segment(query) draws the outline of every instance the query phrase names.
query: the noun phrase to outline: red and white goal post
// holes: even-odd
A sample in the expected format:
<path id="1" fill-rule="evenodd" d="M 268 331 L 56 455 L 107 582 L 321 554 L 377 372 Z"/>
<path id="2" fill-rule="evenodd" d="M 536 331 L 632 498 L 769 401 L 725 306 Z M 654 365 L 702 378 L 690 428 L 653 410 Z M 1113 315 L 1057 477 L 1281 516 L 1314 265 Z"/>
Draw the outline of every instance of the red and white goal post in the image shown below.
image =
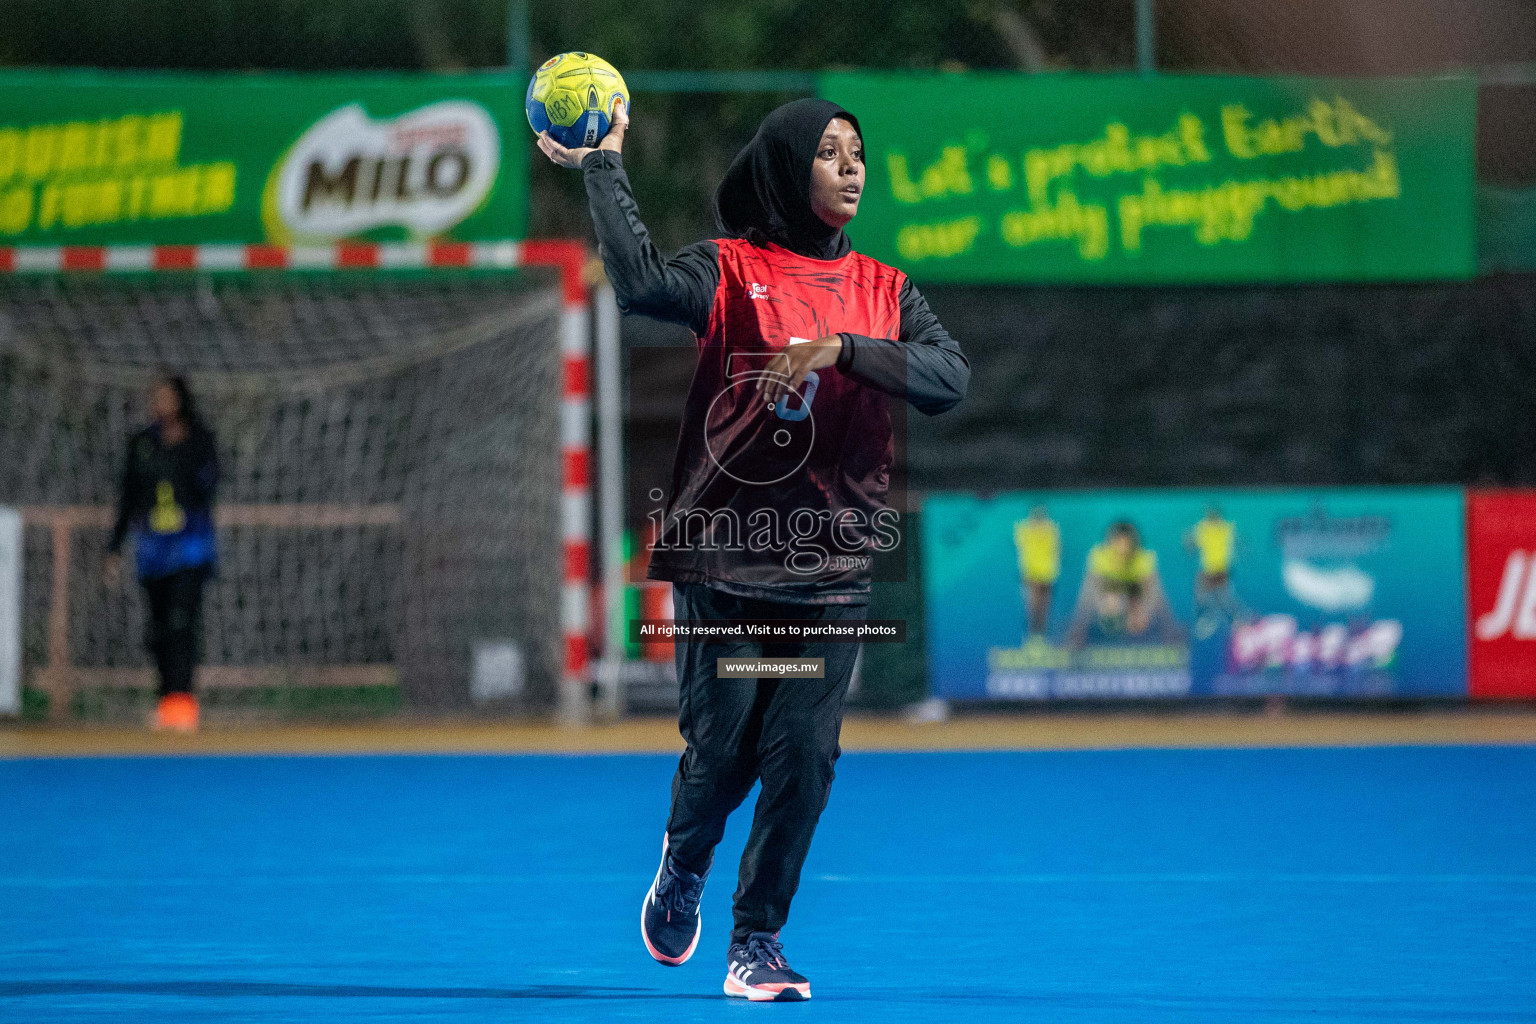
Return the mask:
<path id="1" fill-rule="evenodd" d="M 562 297 L 560 340 L 563 385 L 560 418 L 562 597 L 560 616 L 562 663 L 558 708 L 562 720 L 579 724 L 591 716 L 594 667 L 589 653 L 596 645 L 608 660 L 622 655 L 622 567 L 621 563 L 622 489 L 618 317 L 612 294 L 585 245 L 571 240 L 509 240 L 473 243 L 347 243 L 289 247 L 255 244 L 150 245 L 0 247 L 0 275 L 91 273 L 392 270 L 551 267 L 558 271 Z M 594 322 L 598 333 L 603 451 L 602 571 L 606 629 L 598 636 L 593 611 L 593 374 Z M 49 657 L 51 670 L 67 668 L 68 646 L 62 615 L 50 627 Z M 56 615 L 69 606 L 68 573 L 55 572 L 50 605 Z M 47 508 L 22 508 L 21 520 L 67 534 Z M 11 680 L 0 695 L 0 714 L 19 712 L 19 682 Z M 0 642 L 0 654 L 19 663 L 19 644 Z M 0 601 L 0 611 L 19 618 L 17 601 Z M 611 709 L 618 705 L 611 685 L 602 704 Z M 261 518 L 261 510 L 238 509 L 247 518 Z M 16 633 L 0 622 L 0 641 Z M 0 666 L 0 682 L 19 675 Z M 68 558 L 68 546 L 61 546 L 54 558 Z M 61 510 L 79 518 L 80 509 Z"/>

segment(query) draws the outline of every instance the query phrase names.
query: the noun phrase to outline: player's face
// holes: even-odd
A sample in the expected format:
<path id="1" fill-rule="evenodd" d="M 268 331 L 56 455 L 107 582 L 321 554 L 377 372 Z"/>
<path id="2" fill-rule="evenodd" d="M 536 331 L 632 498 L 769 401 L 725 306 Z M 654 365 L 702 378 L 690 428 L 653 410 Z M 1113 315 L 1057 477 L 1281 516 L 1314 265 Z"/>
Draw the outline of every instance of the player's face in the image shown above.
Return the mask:
<path id="1" fill-rule="evenodd" d="M 865 179 L 863 143 L 851 123 L 836 117 L 828 125 L 821 139 L 812 169 L 810 194 L 813 210 L 822 221 L 834 227 L 842 228 L 856 215 Z"/>
<path id="2" fill-rule="evenodd" d="M 161 422 L 168 422 L 177 418 L 180 413 L 180 400 L 176 391 L 169 383 L 161 381 L 156 383 L 151 393 L 151 405 L 154 418 Z"/>

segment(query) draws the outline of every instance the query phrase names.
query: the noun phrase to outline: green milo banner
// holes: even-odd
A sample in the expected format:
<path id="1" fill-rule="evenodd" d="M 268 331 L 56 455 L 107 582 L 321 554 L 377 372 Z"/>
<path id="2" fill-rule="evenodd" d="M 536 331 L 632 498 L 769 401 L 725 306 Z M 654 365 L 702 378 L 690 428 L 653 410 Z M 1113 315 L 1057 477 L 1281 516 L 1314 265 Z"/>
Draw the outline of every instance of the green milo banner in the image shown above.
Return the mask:
<path id="1" fill-rule="evenodd" d="M 857 248 L 926 282 L 1171 283 L 1459 278 L 1475 272 L 1474 199 L 1475 84 L 1469 79 L 1403 80 L 970 74 L 884 75 L 837 73 L 821 77 L 819 92 L 858 115 L 866 138 L 868 178 L 860 213 L 849 229 Z"/>
<path id="2" fill-rule="evenodd" d="M 503 76 L 205 76 L 7 72 L 0 76 L 0 245 L 60 245 L 233 243 L 322 244 L 344 239 L 474 241 L 523 237 L 526 217 L 526 138 L 520 91 Z"/>

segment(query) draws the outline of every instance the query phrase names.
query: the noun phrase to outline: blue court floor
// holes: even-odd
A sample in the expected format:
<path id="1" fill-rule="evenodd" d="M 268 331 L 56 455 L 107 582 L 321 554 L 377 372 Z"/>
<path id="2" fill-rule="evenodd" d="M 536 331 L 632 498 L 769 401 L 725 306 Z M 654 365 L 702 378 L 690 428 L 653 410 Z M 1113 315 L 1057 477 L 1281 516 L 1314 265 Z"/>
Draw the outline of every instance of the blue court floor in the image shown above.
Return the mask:
<path id="1" fill-rule="evenodd" d="M 1536 1021 L 1536 747 L 846 755 L 784 938 L 793 964 L 813 981 L 814 1001 L 800 1005 L 741 1004 L 720 995 L 731 889 L 750 809 L 737 812 L 707 891 L 700 953 L 681 969 L 652 964 L 637 937 L 640 899 L 655 869 L 674 758 L 659 756 L 214 757 L 0 761 L 0 1020 L 61 1021 L 731 1021 L 770 1016 L 823 1021 L 1259 1022 Z"/>

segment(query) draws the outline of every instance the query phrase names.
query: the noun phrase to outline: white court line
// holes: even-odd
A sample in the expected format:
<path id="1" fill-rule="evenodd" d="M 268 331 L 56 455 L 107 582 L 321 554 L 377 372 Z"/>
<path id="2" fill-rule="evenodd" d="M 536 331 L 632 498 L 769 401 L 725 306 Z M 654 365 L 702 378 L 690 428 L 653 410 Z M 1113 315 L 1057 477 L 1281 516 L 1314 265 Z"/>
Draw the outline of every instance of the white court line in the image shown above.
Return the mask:
<path id="1" fill-rule="evenodd" d="M 625 884 L 646 880 L 641 874 L 601 875 L 571 873 L 527 875 L 439 875 L 435 874 L 371 875 L 360 873 L 345 875 L 264 875 L 138 876 L 117 878 L 96 876 L 24 877 L 0 877 L 0 888 L 48 888 L 153 886 L 158 887 L 189 887 L 238 884 L 263 885 L 403 884 L 536 885 L 546 883 L 588 883 L 595 882 Z"/>
<path id="2" fill-rule="evenodd" d="M 1536 883 L 1536 874 L 1481 875 L 1477 874 L 1249 873 L 1116 873 L 1109 874 L 1056 874 L 854 875 L 819 875 L 816 882 L 894 885 L 917 884 L 1123 884 L 1414 884 L 1427 882 L 1459 884 L 1473 882 Z"/>
<path id="3" fill-rule="evenodd" d="M 915 885 L 992 884 L 1008 885 L 1097 884 L 1454 884 L 1536 884 L 1536 874 L 1350 874 L 1224 873 L 1214 874 L 1162 873 L 1078 874 L 862 875 L 818 875 L 810 881 L 835 884 Z M 546 883 L 630 884 L 643 877 L 637 873 L 615 874 L 564 873 L 511 875 L 405 874 L 374 875 L 362 873 L 345 875 L 266 875 L 140 876 L 117 878 L 95 876 L 25 877 L 0 877 L 0 886 L 17 888 L 151 886 L 338 884 L 414 884 L 531 885 Z"/>

